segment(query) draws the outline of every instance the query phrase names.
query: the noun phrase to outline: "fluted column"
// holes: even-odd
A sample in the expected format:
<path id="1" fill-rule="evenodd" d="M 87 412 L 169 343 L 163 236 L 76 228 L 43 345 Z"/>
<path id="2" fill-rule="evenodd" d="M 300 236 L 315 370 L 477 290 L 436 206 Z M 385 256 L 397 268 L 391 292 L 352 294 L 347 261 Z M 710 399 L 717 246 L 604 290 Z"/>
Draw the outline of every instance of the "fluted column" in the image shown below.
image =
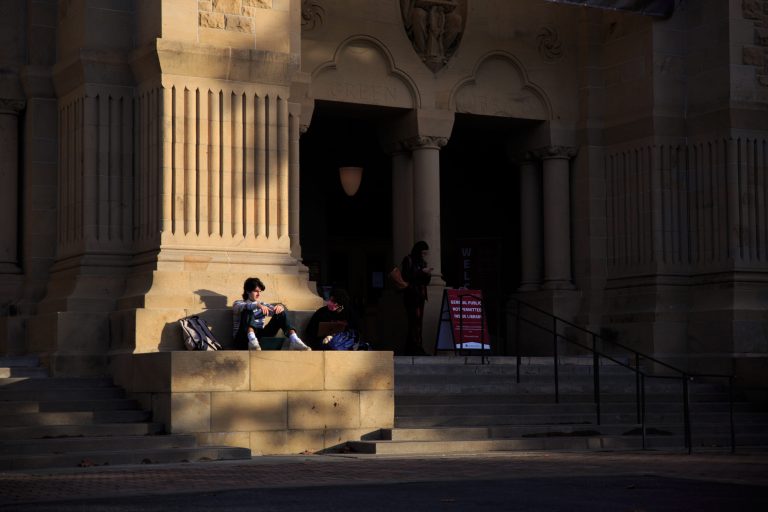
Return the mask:
<path id="1" fill-rule="evenodd" d="M 542 278 L 542 235 L 541 206 L 542 200 L 541 185 L 537 163 L 530 154 L 525 156 L 530 157 L 519 163 L 520 203 L 521 231 L 520 236 L 521 268 L 521 284 L 518 291 L 533 291 L 540 289 Z"/>
<path id="2" fill-rule="evenodd" d="M 0 99 L 0 184 L 0 216 L 3 220 L 0 224 L 0 238 L 4 242 L 0 247 L 0 273 L 19 273 L 18 250 L 18 182 L 19 157 L 18 150 L 18 117 L 25 104 L 22 100 L 6 99 Z"/>
<path id="3" fill-rule="evenodd" d="M 442 283 L 441 261 L 440 216 L 440 169 L 439 154 L 440 148 L 447 143 L 447 139 L 442 137 L 417 137 L 408 141 L 408 145 L 411 149 L 413 162 L 413 203 L 414 225 L 413 241 L 422 240 L 427 242 L 430 248 L 430 259 L 429 263 L 433 268 L 433 285 Z"/>
<path id="4" fill-rule="evenodd" d="M 300 230 L 300 136 L 301 128 L 300 124 L 301 114 L 301 105 L 297 103 L 288 103 L 289 116 L 288 119 L 288 135 L 289 139 L 288 146 L 288 169 L 289 177 L 288 181 L 289 191 L 288 205 L 289 215 L 289 225 L 288 232 L 290 239 L 291 255 L 298 260 L 301 260 Z"/>
<path id="5" fill-rule="evenodd" d="M 575 150 L 569 147 L 555 146 L 550 146 L 537 151 L 542 160 L 543 190 L 544 250 L 544 289 L 573 289 L 571 265 L 570 175 L 569 177 L 570 160 L 575 154 Z"/>

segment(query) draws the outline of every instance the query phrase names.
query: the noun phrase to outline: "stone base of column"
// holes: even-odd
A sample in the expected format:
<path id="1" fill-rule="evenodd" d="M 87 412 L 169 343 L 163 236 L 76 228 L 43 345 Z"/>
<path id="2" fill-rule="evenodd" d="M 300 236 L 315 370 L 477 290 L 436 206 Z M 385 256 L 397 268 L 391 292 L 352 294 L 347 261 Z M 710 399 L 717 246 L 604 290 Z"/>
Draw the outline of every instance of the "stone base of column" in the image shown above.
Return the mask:
<path id="1" fill-rule="evenodd" d="M 111 354 L 183 350 L 182 337 L 178 321 L 186 316 L 199 315 L 211 326 L 214 334 L 225 347 L 231 347 L 232 327 L 231 307 L 234 301 L 241 298 L 244 280 L 249 277 L 259 277 L 267 287 L 261 298 L 266 302 L 284 303 L 299 322 L 303 322 L 302 312 L 313 312 L 323 305 L 323 299 L 316 294 L 303 266 L 288 256 L 264 254 L 249 256 L 253 261 L 228 262 L 225 254 L 209 255 L 205 257 L 188 252 L 184 258 L 156 262 L 157 270 L 136 271 L 129 279 L 126 294 L 118 302 L 118 309 L 110 314 L 112 337 Z"/>
<path id="2" fill-rule="evenodd" d="M 425 305 L 423 324 L 423 333 L 422 338 L 424 351 L 430 354 L 434 354 L 436 344 L 438 323 L 442 304 L 442 298 L 445 284 L 441 279 L 439 284 L 430 284 L 427 288 L 427 293 L 428 299 Z"/>
<path id="3" fill-rule="evenodd" d="M 107 361 L 107 353 L 110 341 L 108 317 L 107 313 L 81 312 L 56 312 L 38 315 L 27 322 L 27 333 L 30 352 L 38 355 L 44 365 L 48 367 L 52 376 L 99 376 L 108 374 Z"/>
<path id="4" fill-rule="evenodd" d="M 575 285 L 571 281 L 567 280 L 550 280 L 545 282 L 541 285 L 541 289 L 546 290 L 576 290 Z"/>
<path id="5" fill-rule="evenodd" d="M 506 355 L 516 355 L 519 350 L 521 356 L 549 356 L 554 354 L 553 335 L 535 327 L 530 326 L 524 322 L 520 322 L 520 337 L 517 344 L 515 340 L 517 327 L 516 311 L 516 304 L 513 299 L 507 306 L 507 338 Z M 574 322 L 580 308 L 582 292 L 574 290 L 540 290 L 514 294 L 513 298 L 524 302 L 569 322 Z M 522 317 L 549 329 L 552 329 L 552 318 L 529 308 L 521 307 L 519 311 Z M 557 347 L 560 355 L 573 355 L 579 353 L 576 346 L 562 340 Z M 580 342 L 584 341 L 576 334 L 575 339 Z M 559 329 L 561 333 L 566 332 Z"/>
<path id="6" fill-rule="evenodd" d="M 20 316 L 2 316 L 0 319 L 0 356 L 8 356 L 25 355 L 27 351 L 25 340 L 24 325 L 24 318 Z"/>
<path id="7" fill-rule="evenodd" d="M 541 289 L 541 282 L 536 282 L 530 281 L 532 282 L 524 282 L 518 287 L 517 292 L 528 292 L 537 291 Z"/>

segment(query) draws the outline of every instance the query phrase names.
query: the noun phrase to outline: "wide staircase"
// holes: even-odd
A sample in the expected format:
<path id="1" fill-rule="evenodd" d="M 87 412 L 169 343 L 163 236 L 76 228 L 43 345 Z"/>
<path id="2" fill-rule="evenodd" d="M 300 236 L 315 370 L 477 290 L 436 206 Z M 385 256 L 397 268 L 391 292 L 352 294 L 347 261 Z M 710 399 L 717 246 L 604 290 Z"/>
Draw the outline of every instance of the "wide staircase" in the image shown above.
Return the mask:
<path id="1" fill-rule="evenodd" d="M 114 386 L 110 378 L 51 378 L 35 357 L 0 357 L 0 470 L 162 463 L 251 458 L 250 450 L 243 448 L 209 446 L 199 447 L 193 435 L 164 434 L 163 425 L 152 421 L 151 414 L 141 408 L 135 400 L 126 399 L 124 389 Z"/>
<path id="2" fill-rule="evenodd" d="M 556 394 L 553 358 L 522 358 L 518 383 L 516 358 L 439 356 L 435 357 L 395 357 L 395 428 L 382 430 L 366 439 L 349 443 L 349 448 L 357 453 L 396 454 L 470 453 L 523 450 L 627 450 L 652 449 L 701 451 L 714 449 L 731 450 L 733 441 L 737 450 L 768 445 L 768 412 L 758 410 L 751 404 L 737 398 L 733 403 L 733 440 L 731 436 L 731 402 L 727 386 L 719 382 L 688 380 L 688 428 L 685 419 L 685 403 L 681 381 L 677 379 L 650 379 L 645 383 L 644 400 L 638 395 L 638 378 L 623 366 L 606 362 L 601 363 L 599 413 L 595 402 L 593 357 L 568 356 L 559 358 Z"/>
<path id="3" fill-rule="evenodd" d="M 347 445 L 354 452 L 385 454 L 467 453 L 518 450 L 616 450 L 661 449 L 694 451 L 751 449 L 768 446 L 768 408 L 762 403 L 762 410 L 739 395 L 732 375 L 692 373 L 637 351 L 527 303 L 515 300 L 512 310 L 515 352 L 551 353 L 546 357 L 508 357 L 452 354 L 434 357 L 395 357 L 395 428 L 381 430 Z"/>

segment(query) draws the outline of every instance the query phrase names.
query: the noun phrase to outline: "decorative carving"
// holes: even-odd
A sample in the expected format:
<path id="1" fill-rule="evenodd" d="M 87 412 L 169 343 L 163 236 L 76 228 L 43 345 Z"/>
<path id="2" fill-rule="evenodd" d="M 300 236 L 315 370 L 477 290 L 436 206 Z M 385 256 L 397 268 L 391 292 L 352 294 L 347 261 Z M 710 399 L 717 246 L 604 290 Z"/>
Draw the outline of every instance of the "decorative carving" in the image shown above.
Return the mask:
<path id="1" fill-rule="evenodd" d="M 467 0 L 400 0 L 402 16 L 406 32 L 415 50 L 427 66 L 434 72 L 440 70 L 448 61 L 455 52 L 460 42 L 465 26 L 467 7 Z"/>
<path id="2" fill-rule="evenodd" d="M 23 110 L 26 104 L 25 100 L 19 99 L 0 98 L 0 114 L 11 114 L 16 115 Z"/>
<path id="3" fill-rule="evenodd" d="M 550 27 L 546 27 L 541 28 L 537 36 L 539 54 L 547 61 L 553 61 L 562 57 L 563 49 L 557 31 Z"/>
<path id="4" fill-rule="evenodd" d="M 415 136 L 401 141 L 400 144 L 403 150 L 411 150 L 427 148 L 435 148 L 439 149 L 445 146 L 448 141 L 448 137 L 428 136 Z"/>
<path id="5" fill-rule="evenodd" d="M 570 159 L 576 156 L 577 152 L 577 148 L 569 146 L 552 145 L 535 149 L 529 153 L 539 159 L 548 159 L 553 158 Z"/>
<path id="6" fill-rule="evenodd" d="M 742 5 L 743 18 L 754 21 L 755 30 L 754 45 L 746 46 L 742 47 L 742 63 L 748 65 L 753 66 L 758 69 L 756 76 L 758 83 L 764 86 L 768 86 L 768 0 L 743 0 Z"/>
<path id="7" fill-rule="evenodd" d="M 312 31 L 317 25 L 321 25 L 323 23 L 325 15 L 325 9 L 315 1 L 311 0 L 302 0 L 301 7 L 301 21 L 302 31 Z"/>

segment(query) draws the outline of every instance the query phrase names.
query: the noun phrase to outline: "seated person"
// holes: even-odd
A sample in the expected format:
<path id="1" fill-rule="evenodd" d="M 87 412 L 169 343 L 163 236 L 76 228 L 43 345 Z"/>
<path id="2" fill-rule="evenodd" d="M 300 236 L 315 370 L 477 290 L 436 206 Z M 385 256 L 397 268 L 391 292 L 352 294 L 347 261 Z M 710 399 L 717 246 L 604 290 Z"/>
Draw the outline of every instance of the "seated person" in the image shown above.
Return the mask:
<path id="1" fill-rule="evenodd" d="M 341 331 L 348 329 L 358 329 L 358 320 L 352 309 L 350 297 L 345 290 L 337 288 L 331 291 L 325 306 L 321 307 L 314 313 L 309 322 L 305 334 L 311 347 L 315 349 L 323 349 L 323 339 Z"/>
<path id="2" fill-rule="evenodd" d="M 285 305 L 281 304 L 270 304 L 259 301 L 260 295 L 266 288 L 263 282 L 259 278 L 251 277 L 246 279 L 243 286 L 244 290 L 242 300 L 236 300 L 233 305 L 233 335 L 237 349 L 262 350 L 257 338 L 264 337 L 272 337 L 277 333 L 278 329 L 282 329 L 284 334 L 288 337 L 290 350 L 311 350 L 297 335 L 295 329 L 288 324 Z M 265 325 L 266 317 L 271 317 L 270 321 Z"/>

